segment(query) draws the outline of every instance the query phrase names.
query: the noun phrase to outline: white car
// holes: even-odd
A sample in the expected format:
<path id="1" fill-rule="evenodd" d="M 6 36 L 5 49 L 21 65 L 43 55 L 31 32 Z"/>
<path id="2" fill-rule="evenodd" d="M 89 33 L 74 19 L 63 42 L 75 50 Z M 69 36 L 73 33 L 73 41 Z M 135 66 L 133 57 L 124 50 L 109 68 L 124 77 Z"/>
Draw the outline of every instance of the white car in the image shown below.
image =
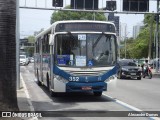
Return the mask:
<path id="1" fill-rule="evenodd" d="M 33 63 L 34 63 L 34 57 L 31 57 L 30 62 Z"/>
<path id="2" fill-rule="evenodd" d="M 20 55 L 20 65 L 28 65 L 29 61 L 29 60 L 26 55 Z"/>

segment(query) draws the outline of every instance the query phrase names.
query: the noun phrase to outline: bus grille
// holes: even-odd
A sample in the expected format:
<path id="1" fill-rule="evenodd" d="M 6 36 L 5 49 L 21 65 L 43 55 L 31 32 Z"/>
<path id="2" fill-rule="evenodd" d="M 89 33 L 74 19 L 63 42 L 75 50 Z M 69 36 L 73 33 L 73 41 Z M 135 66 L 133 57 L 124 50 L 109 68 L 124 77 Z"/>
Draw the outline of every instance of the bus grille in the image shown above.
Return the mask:
<path id="1" fill-rule="evenodd" d="M 102 75 L 108 71 L 104 70 L 102 71 L 65 71 L 68 73 L 72 75 L 73 76 L 98 76 Z"/>

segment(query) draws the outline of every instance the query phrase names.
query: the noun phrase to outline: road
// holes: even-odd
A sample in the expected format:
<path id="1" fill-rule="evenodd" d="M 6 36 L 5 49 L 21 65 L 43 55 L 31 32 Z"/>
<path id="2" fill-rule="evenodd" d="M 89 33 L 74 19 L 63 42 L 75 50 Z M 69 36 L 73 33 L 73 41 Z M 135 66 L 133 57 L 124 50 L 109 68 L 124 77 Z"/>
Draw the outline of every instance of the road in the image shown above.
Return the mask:
<path id="1" fill-rule="evenodd" d="M 141 111 L 139 110 L 146 111 L 160 111 L 160 103 L 159 105 L 160 97 L 160 79 L 157 78 L 149 79 L 146 78 L 141 80 L 135 80 L 131 79 L 131 80 L 126 79 L 118 80 L 117 81 L 116 89 L 113 91 L 105 91 L 101 97 L 96 97 L 92 95 L 94 94 L 85 93 L 87 94 L 82 93 L 64 94 L 60 94 L 59 97 L 50 97 L 48 90 L 44 86 L 40 87 L 37 85 L 34 74 L 33 64 L 32 63 L 27 66 L 21 66 L 21 75 L 26 85 L 33 107 L 35 111 L 85 111 L 84 113 L 88 111 Z M 115 117 L 106 117 L 110 120 L 134 120 L 141 119 L 139 120 L 148 119 L 150 118 L 140 117 L 123 117 L 119 118 Z M 64 117 L 56 117 L 53 119 L 61 120 L 83 119 L 80 117 Z M 105 117 L 93 117 L 89 118 L 85 116 L 84 120 L 86 119 L 97 120 L 97 119 L 106 120 L 106 118 Z M 48 118 L 40 118 L 40 120 L 49 120 L 53 118 L 46 117 Z"/>

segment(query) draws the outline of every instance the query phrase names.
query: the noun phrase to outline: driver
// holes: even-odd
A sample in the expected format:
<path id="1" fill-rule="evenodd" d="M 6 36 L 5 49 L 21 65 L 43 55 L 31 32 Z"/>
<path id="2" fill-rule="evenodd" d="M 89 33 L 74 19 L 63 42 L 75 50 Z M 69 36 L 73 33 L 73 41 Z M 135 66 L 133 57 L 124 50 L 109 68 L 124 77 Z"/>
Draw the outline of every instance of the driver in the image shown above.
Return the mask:
<path id="1" fill-rule="evenodd" d="M 149 63 L 148 65 L 148 60 L 145 60 L 144 65 L 144 66 L 148 67 Z"/>
<path id="2" fill-rule="evenodd" d="M 146 73 L 148 69 L 149 65 L 147 58 L 144 62 L 143 67 L 143 73 Z"/>

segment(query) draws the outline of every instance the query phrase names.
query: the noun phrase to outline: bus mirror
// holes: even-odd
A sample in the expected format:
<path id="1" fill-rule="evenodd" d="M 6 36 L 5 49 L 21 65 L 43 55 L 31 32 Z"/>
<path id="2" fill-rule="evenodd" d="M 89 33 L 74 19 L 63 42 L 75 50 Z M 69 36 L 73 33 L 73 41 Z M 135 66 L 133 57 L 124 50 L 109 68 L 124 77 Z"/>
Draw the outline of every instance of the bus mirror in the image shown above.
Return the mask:
<path id="1" fill-rule="evenodd" d="M 52 45 L 54 45 L 54 34 L 50 34 L 49 40 L 49 44 Z"/>

